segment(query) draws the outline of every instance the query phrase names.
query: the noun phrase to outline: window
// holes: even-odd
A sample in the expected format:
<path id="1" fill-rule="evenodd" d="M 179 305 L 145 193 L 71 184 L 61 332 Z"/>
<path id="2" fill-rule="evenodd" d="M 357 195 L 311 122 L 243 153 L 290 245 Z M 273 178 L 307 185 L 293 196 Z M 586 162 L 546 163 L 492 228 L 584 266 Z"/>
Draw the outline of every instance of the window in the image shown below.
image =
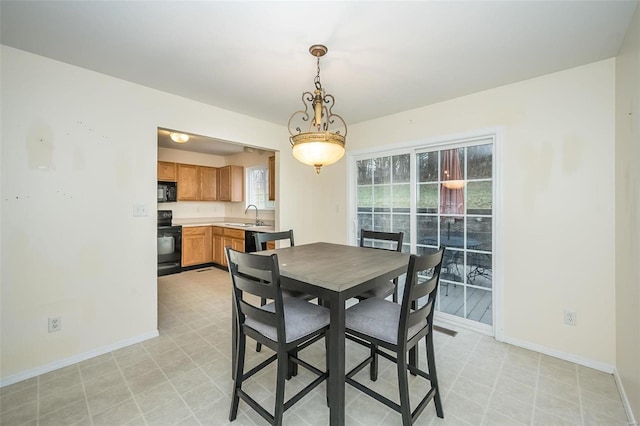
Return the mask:
<path id="1" fill-rule="evenodd" d="M 246 205 L 254 204 L 260 210 L 275 210 L 275 202 L 268 199 L 269 193 L 269 182 L 268 165 L 258 165 L 260 166 L 248 167 L 246 169 Z"/>
<path id="2" fill-rule="evenodd" d="M 354 185 L 356 234 L 361 228 L 385 232 L 404 232 L 403 251 L 420 254 L 432 251 L 442 244 L 447 246 L 436 307 L 440 314 L 454 321 L 462 321 L 474 328 L 485 329 L 493 324 L 493 251 L 494 149 L 493 138 L 485 137 L 437 146 L 421 146 L 389 152 L 366 154 L 354 157 L 352 185 Z"/>

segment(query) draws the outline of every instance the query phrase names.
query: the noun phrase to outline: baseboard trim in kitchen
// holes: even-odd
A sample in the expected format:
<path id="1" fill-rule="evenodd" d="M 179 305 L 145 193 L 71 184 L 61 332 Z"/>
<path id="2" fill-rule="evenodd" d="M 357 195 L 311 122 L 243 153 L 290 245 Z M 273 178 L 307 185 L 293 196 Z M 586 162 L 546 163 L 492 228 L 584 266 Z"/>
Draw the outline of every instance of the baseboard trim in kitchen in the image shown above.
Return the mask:
<path id="1" fill-rule="evenodd" d="M 158 330 L 140 335 L 82 353 L 42 366 L 3 378 L 0 378 L 0 388 L 6 386 L 34 377 L 89 359 L 144 341 L 160 336 Z"/>

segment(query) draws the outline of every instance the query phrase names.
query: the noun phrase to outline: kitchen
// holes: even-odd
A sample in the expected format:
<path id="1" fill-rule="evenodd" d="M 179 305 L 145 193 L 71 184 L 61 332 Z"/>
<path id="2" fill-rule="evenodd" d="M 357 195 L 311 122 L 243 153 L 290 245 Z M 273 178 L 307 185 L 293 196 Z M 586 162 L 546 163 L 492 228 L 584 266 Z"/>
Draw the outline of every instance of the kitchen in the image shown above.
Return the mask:
<path id="1" fill-rule="evenodd" d="M 274 231 L 275 221 L 275 152 L 228 142 L 203 136 L 158 128 L 158 204 L 158 276 L 165 275 L 212 265 L 227 267 L 223 247 L 230 246 L 245 251 L 254 251 L 253 236 L 256 232 Z"/>

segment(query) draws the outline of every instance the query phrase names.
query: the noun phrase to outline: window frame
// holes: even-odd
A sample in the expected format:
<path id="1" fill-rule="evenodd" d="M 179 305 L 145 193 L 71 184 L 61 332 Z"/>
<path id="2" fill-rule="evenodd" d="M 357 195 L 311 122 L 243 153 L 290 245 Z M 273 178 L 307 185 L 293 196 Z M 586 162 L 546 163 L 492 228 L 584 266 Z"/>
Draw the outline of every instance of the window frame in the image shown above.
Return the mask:
<path id="1" fill-rule="evenodd" d="M 245 166 L 245 208 L 252 204 L 257 206 L 258 210 L 275 212 L 276 202 L 268 199 L 269 193 L 269 165 L 268 164 L 259 164 L 252 166 Z M 254 181 L 251 177 L 254 170 L 263 170 L 265 178 L 264 185 L 265 185 L 264 192 L 265 199 L 260 202 L 255 201 L 255 191 L 253 188 Z"/>
<path id="2" fill-rule="evenodd" d="M 493 175 L 493 211 L 492 224 L 493 236 L 492 240 L 493 270 L 493 324 L 489 326 L 481 323 L 436 312 L 436 321 L 440 323 L 475 330 L 494 337 L 499 340 L 504 340 L 503 303 L 503 298 L 502 234 L 502 213 L 503 209 L 501 187 L 502 189 L 502 152 L 503 128 L 500 127 L 429 139 L 421 139 L 405 143 L 396 143 L 347 152 L 347 208 L 348 232 L 347 241 L 352 245 L 358 245 L 357 179 L 358 179 L 357 161 L 381 157 L 400 155 L 409 153 L 411 157 L 411 164 L 415 165 L 417 153 L 427 151 L 450 149 L 478 145 L 481 140 L 491 141 L 493 145 L 492 171 Z M 416 253 L 416 201 L 412 201 L 410 223 L 411 235 L 411 253 Z M 416 173 L 410 173 L 411 177 L 410 198 L 416 200 Z"/>

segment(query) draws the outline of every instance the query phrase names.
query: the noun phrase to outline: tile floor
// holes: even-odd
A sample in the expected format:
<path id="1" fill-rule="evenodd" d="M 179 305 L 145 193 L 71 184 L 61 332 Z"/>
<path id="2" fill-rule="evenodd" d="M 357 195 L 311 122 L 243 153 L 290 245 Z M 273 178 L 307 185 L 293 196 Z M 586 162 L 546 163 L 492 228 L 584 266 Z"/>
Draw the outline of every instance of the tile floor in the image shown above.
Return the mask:
<path id="1" fill-rule="evenodd" d="M 158 280 L 160 337 L 119 350 L 0 389 L 0 422 L 1 426 L 24 425 L 53 426 L 68 425 L 220 425 L 228 423 L 230 381 L 230 284 L 228 273 L 216 268 L 162 277 Z M 462 330 L 455 338 L 436 332 L 437 364 L 443 398 L 445 420 L 437 418 L 432 403 L 417 421 L 419 425 L 627 425 L 627 419 L 612 375 L 607 374 L 495 341 L 489 337 Z M 399 415 L 347 385 L 347 425 L 401 425 Z M 328 411 L 322 385 L 285 413 L 285 425 L 328 425 Z M 274 368 L 253 379 L 246 387 L 255 399 L 273 403 Z M 381 357 L 380 376 L 374 387 L 397 401 L 395 368 Z M 233 425 L 261 425 L 267 423 L 241 401 L 239 416 Z M 324 362 L 324 344 L 319 342 L 302 352 L 303 358 L 321 366 Z M 352 366 L 365 355 L 362 349 L 348 343 L 347 363 Z M 310 377 L 302 368 L 300 374 L 287 383 L 289 391 L 299 390 Z M 270 351 L 264 348 L 261 355 L 249 350 L 249 364 L 263 358 Z M 416 394 L 425 383 L 420 379 L 412 378 L 411 385 Z M 368 382 L 366 372 L 360 372 L 360 380 Z"/>

